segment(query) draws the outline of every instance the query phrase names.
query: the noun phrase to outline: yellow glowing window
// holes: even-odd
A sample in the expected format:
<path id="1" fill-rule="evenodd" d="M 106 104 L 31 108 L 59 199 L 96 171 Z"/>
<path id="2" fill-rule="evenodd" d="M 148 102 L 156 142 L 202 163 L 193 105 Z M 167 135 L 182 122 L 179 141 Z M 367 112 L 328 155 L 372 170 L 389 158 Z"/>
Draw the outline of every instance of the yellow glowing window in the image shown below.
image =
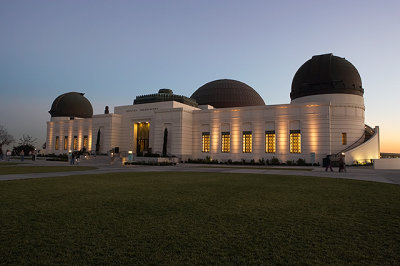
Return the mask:
<path id="1" fill-rule="evenodd" d="M 208 132 L 203 132 L 202 135 L 202 152 L 210 152 L 210 133 Z"/>
<path id="2" fill-rule="evenodd" d="M 56 136 L 55 141 L 55 150 L 58 150 L 59 148 L 59 136 Z"/>
<path id="3" fill-rule="evenodd" d="M 300 130 L 290 130 L 290 153 L 301 153 L 301 135 Z"/>
<path id="4" fill-rule="evenodd" d="M 88 148 L 88 137 L 86 134 L 83 139 L 83 148 L 87 150 Z"/>
<path id="5" fill-rule="evenodd" d="M 275 153 L 276 151 L 276 142 L 275 131 L 266 131 L 265 138 L 265 152 L 268 153 Z"/>
<path id="6" fill-rule="evenodd" d="M 76 150 L 78 149 L 78 140 L 77 136 L 74 136 L 73 143 L 73 149 Z"/>
<path id="7" fill-rule="evenodd" d="M 68 148 L 68 136 L 65 136 L 64 139 L 64 150 L 67 150 Z"/>
<path id="8" fill-rule="evenodd" d="M 251 153 L 252 151 L 252 132 L 250 131 L 243 131 L 243 152 L 246 153 Z"/>
<path id="9" fill-rule="evenodd" d="M 342 133 L 342 145 L 347 145 L 347 133 Z"/>
<path id="10" fill-rule="evenodd" d="M 230 151 L 230 132 L 222 132 L 221 137 L 222 138 L 221 141 L 222 145 L 221 147 L 221 151 L 224 153 L 229 153 Z"/>

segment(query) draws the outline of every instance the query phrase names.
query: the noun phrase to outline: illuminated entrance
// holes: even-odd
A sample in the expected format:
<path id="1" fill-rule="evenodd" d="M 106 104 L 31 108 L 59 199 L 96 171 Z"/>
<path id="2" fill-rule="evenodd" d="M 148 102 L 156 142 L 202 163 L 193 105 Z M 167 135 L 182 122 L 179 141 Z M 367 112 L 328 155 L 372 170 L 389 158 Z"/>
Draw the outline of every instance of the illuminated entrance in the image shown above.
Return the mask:
<path id="1" fill-rule="evenodd" d="M 143 151 L 148 151 L 149 147 L 149 131 L 150 123 L 148 122 L 138 122 L 140 123 L 135 123 L 136 133 L 137 138 L 136 139 L 136 153 L 139 154 L 145 152 Z"/>

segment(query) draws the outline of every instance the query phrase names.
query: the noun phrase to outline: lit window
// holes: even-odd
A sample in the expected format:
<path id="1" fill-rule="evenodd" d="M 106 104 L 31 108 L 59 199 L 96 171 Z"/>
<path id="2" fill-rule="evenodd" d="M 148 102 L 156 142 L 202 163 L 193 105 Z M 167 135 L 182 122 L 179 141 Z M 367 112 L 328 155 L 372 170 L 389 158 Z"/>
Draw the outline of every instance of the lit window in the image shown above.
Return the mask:
<path id="1" fill-rule="evenodd" d="M 59 136 L 56 136 L 55 141 L 55 150 L 58 150 L 59 148 Z"/>
<path id="2" fill-rule="evenodd" d="M 268 153 L 275 153 L 276 149 L 276 144 L 275 131 L 266 131 L 265 136 L 265 152 Z"/>
<path id="3" fill-rule="evenodd" d="M 73 143 L 73 149 L 76 150 L 78 149 L 78 140 L 77 136 L 74 136 Z"/>
<path id="4" fill-rule="evenodd" d="M 206 153 L 210 152 L 210 132 L 203 132 L 202 135 L 202 152 L 208 152 Z"/>
<path id="5" fill-rule="evenodd" d="M 300 130 L 290 130 L 290 153 L 301 153 L 301 135 Z"/>
<path id="6" fill-rule="evenodd" d="M 68 148 L 68 136 L 65 136 L 64 139 L 64 150 L 67 150 Z"/>
<path id="7" fill-rule="evenodd" d="M 243 131 L 243 152 L 246 153 L 251 153 L 252 151 L 252 132 L 250 131 Z"/>
<path id="8" fill-rule="evenodd" d="M 342 133 L 342 145 L 347 145 L 347 133 Z"/>
<path id="9" fill-rule="evenodd" d="M 221 134 L 222 142 L 221 140 L 222 145 L 221 149 L 223 150 L 220 150 L 224 153 L 229 153 L 230 151 L 230 132 L 222 132 L 222 136 Z"/>
<path id="10" fill-rule="evenodd" d="M 83 148 L 87 150 L 88 146 L 88 137 L 86 134 L 83 139 Z"/>

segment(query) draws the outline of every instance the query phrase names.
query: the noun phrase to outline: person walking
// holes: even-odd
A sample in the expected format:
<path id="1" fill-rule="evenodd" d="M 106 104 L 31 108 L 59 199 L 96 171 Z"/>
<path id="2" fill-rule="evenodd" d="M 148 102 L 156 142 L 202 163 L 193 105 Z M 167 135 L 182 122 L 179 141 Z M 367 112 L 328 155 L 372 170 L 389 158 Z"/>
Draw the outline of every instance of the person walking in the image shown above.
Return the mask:
<path id="1" fill-rule="evenodd" d="M 330 171 L 333 172 L 332 166 L 331 163 L 331 157 L 329 154 L 327 157 L 327 165 L 325 170 L 327 173 L 328 169 L 329 167 L 330 169 Z"/>
<path id="2" fill-rule="evenodd" d="M 11 155 L 11 151 L 9 150 L 8 149 L 6 153 L 7 161 L 10 161 Z"/>
<path id="3" fill-rule="evenodd" d="M 23 149 L 20 153 L 21 162 L 22 161 L 24 161 L 24 156 L 25 154 Z"/>

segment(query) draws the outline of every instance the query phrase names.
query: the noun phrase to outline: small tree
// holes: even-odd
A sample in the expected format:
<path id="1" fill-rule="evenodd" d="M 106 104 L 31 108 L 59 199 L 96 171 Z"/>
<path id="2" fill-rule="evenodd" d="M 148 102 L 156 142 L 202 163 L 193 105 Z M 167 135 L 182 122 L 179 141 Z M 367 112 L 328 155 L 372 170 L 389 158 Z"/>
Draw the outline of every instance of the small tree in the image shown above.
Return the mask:
<path id="1" fill-rule="evenodd" d="M 8 145 L 14 142 L 14 137 L 12 135 L 8 134 L 7 130 L 1 125 L 0 126 L 0 154 L 3 154 L 2 146 L 4 145 Z"/>

